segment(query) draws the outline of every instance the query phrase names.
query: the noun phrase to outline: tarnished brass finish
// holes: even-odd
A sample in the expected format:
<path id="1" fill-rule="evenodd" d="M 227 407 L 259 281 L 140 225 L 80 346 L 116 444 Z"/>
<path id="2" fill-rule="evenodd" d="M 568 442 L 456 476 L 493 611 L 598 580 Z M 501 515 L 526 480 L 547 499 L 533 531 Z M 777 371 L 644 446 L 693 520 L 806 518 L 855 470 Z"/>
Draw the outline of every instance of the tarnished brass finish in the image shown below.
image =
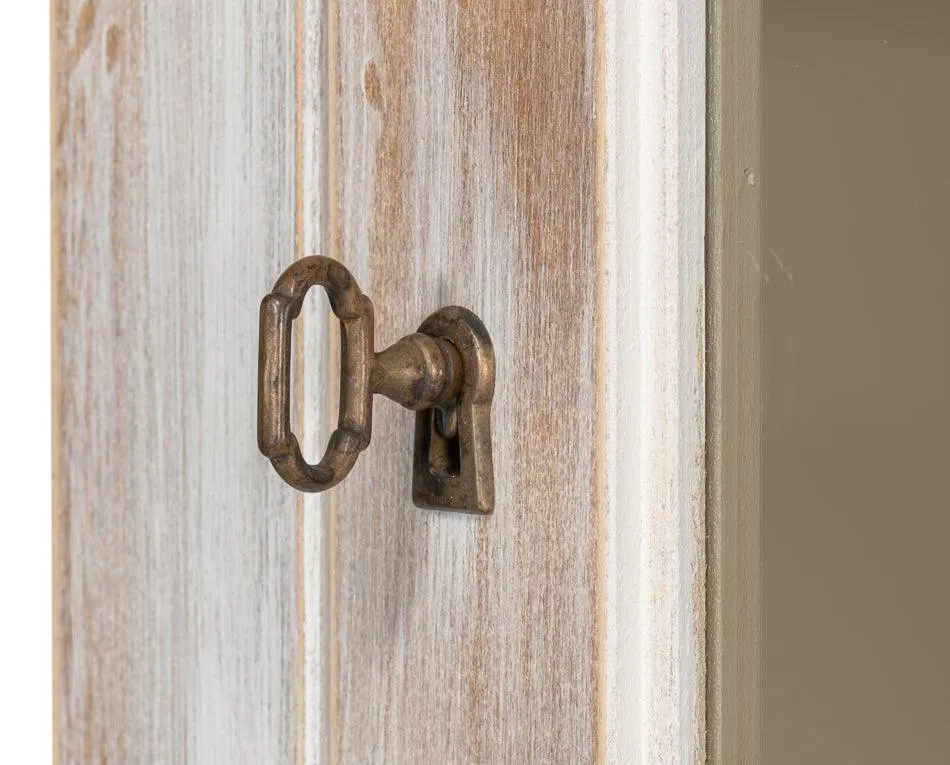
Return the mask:
<path id="1" fill-rule="evenodd" d="M 377 392 L 417 412 L 412 498 L 420 506 L 489 514 L 493 508 L 493 479 L 491 455 L 490 408 L 494 385 L 494 357 L 491 342 L 483 323 L 466 308 L 446 307 L 429 316 L 416 333 L 407 335 L 379 354 L 373 351 L 373 307 L 346 268 L 334 259 L 314 255 L 295 262 L 282 275 L 261 304 L 258 416 L 258 446 L 284 480 L 299 490 L 313 492 L 329 489 L 348 475 L 360 452 L 370 444 L 372 425 L 372 395 Z M 321 460 L 316 466 L 306 463 L 290 426 L 292 322 L 298 316 L 307 291 L 318 284 L 326 289 L 333 312 L 341 321 L 341 376 L 339 421 Z"/>
<path id="2" fill-rule="evenodd" d="M 469 310 L 458 307 L 447 307 L 437 311 L 423 322 L 420 332 L 449 342 L 458 352 L 464 373 L 462 386 L 457 398 L 445 404 L 419 411 L 416 420 L 414 459 L 413 500 L 419 507 L 437 507 L 477 513 L 491 513 L 494 501 L 490 422 L 490 410 L 494 389 L 495 368 L 492 344 L 483 323 Z"/>
<path id="3" fill-rule="evenodd" d="M 381 394 L 411 410 L 423 410 L 452 401 L 461 390 L 463 383 L 463 368 L 459 352 L 449 341 L 419 333 L 414 333 L 404 337 L 388 348 L 375 356 L 372 374 L 372 392 Z"/>
<path id="4" fill-rule="evenodd" d="M 315 492 L 329 489 L 343 479 L 353 466 L 360 452 L 368 446 L 371 436 L 372 402 L 371 376 L 373 364 L 373 311 L 371 301 L 362 294 L 356 282 L 346 268 L 336 261 L 321 256 L 298 260 L 282 274 L 271 293 L 262 300 L 260 314 L 258 425 L 258 441 L 261 452 L 270 459 L 277 472 L 290 484 L 301 491 Z M 323 457 L 317 465 L 309 465 L 302 456 L 298 442 L 290 428 L 292 321 L 298 316 L 307 291 L 317 284 L 326 289 L 332 310 L 341 322 L 341 384 L 338 426 L 331 436 Z"/>

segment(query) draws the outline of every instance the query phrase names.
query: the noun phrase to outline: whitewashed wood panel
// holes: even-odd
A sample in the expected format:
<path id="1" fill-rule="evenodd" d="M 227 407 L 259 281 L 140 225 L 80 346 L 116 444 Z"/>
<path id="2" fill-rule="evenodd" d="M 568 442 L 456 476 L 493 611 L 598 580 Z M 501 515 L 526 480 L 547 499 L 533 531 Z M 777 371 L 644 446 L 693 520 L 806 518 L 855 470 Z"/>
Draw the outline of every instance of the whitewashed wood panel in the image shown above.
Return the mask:
<path id="1" fill-rule="evenodd" d="M 189 3 L 60 0 L 54 4 L 54 187 L 55 739 L 59 763 L 288 763 L 297 756 L 299 650 L 295 498 L 255 450 L 257 306 L 263 292 L 294 252 L 295 105 L 294 92 L 294 3 L 287 0 L 248 5 L 223 0 Z"/>
<path id="2" fill-rule="evenodd" d="M 605 443 L 605 660 L 606 755 L 609 763 L 696 763 L 705 761 L 705 269 L 705 3 L 606 0 L 604 34 L 604 301 L 606 409 L 603 432 Z"/>
<path id="3" fill-rule="evenodd" d="M 483 761 L 702 761 L 705 743 L 704 590 L 704 9 L 701 3 L 555 3 L 542 9 L 498 2 L 394 4 L 308 1 L 254 9 L 209 2 L 189 8 L 114 2 L 58 8 L 56 48 L 56 368 L 57 742 L 60 760 L 226 762 Z M 393 342 L 441 304 L 465 304 L 484 318 L 499 357 L 493 424 L 497 513 L 488 519 L 415 509 L 410 502 L 412 415 L 387 401 L 377 405 L 373 443 L 345 483 L 331 494 L 295 498 L 254 451 L 257 301 L 293 257 L 326 251 L 348 264 L 376 305 L 378 348 Z M 297 423 L 306 454 L 317 455 L 334 416 L 337 345 L 321 299 L 308 303 L 296 347 Z"/>
<path id="4" fill-rule="evenodd" d="M 412 415 L 385 401 L 376 405 L 373 443 L 331 502 L 329 573 L 314 573 L 315 593 L 330 579 L 329 676 L 311 675 L 308 699 L 329 708 L 330 761 L 701 762 L 705 751 L 705 315 L 704 311 L 705 11 L 703 3 L 554 3 L 542 8 L 501 2 L 397 4 L 340 0 L 328 6 L 329 253 L 349 265 L 376 306 L 378 348 L 393 342 L 440 305 L 458 303 L 479 312 L 495 343 L 499 371 L 493 413 L 497 511 L 488 519 L 418 510 L 410 502 Z M 320 69 L 320 57 L 305 53 L 305 65 Z M 316 183 L 303 192 L 309 200 L 324 190 Z"/>
<path id="5" fill-rule="evenodd" d="M 597 736 L 598 575 L 596 564 L 600 509 L 596 472 L 596 310 L 594 6 L 562 1 L 546 10 L 508 3 L 358 3 L 340 0 L 331 23 L 336 110 L 332 198 L 337 224 L 331 252 L 351 268 L 376 305 L 377 347 L 387 346 L 443 304 L 469 306 L 483 318 L 495 344 L 498 375 L 493 411 L 496 512 L 490 519 L 415 509 L 410 502 L 412 415 L 387 402 L 376 403 L 373 442 L 339 490 L 335 545 L 335 713 L 333 755 L 341 761 L 496 762 L 584 761 L 591 758 Z"/>

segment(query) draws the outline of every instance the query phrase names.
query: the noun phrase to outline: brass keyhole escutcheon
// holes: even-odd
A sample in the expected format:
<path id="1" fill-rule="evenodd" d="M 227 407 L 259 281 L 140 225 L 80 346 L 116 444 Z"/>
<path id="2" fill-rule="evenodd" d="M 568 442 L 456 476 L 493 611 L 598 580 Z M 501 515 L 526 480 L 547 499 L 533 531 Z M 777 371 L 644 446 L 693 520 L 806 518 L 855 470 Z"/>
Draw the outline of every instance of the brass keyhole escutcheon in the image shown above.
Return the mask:
<path id="1" fill-rule="evenodd" d="M 370 445 L 372 430 L 372 396 L 379 393 L 416 412 L 414 444 L 412 498 L 417 506 L 486 514 L 492 512 L 494 500 L 490 424 L 490 411 L 495 375 L 493 346 L 483 323 L 469 310 L 455 306 L 445 307 L 430 315 L 415 333 L 407 335 L 382 352 L 375 353 L 373 307 L 348 270 L 339 262 L 319 255 L 298 260 L 283 273 L 261 303 L 258 414 L 258 441 L 261 452 L 268 457 L 282 478 L 300 491 L 324 491 L 341 482 L 353 467 L 360 452 Z M 339 420 L 321 460 L 316 466 L 306 462 L 290 426 L 292 325 L 300 311 L 307 291 L 318 284 L 326 290 L 332 310 L 341 323 L 341 375 Z"/>

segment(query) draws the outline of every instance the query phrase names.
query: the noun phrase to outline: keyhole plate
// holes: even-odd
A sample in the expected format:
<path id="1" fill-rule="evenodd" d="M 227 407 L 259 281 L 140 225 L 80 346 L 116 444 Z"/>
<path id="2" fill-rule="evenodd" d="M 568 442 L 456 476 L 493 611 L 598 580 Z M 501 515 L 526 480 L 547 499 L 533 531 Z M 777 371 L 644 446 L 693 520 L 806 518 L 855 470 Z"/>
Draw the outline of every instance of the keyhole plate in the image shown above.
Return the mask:
<path id="1" fill-rule="evenodd" d="M 437 311 L 427 318 L 419 328 L 420 333 L 450 341 L 457 348 L 463 364 L 463 382 L 461 394 L 451 406 L 444 406 L 441 413 L 431 408 L 418 412 L 416 418 L 412 499 L 416 506 L 484 514 L 492 513 L 494 503 L 493 469 L 491 451 L 490 410 L 494 390 L 495 368 L 493 348 L 487 330 L 475 314 L 464 308 L 452 306 Z M 455 427 L 445 427 L 448 420 Z"/>

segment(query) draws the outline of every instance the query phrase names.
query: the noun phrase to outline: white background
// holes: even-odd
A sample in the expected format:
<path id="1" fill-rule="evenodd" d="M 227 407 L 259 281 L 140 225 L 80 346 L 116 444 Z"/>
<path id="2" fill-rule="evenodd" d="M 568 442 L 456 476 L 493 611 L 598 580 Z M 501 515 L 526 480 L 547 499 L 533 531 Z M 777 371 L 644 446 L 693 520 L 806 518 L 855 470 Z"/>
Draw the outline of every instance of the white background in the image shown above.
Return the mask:
<path id="1" fill-rule="evenodd" d="M 50 51 L 49 2 L 7 3 L 0 29 L 0 244 L 0 502 L 0 763 L 50 763 L 52 756 L 51 474 L 50 193 Z"/>

